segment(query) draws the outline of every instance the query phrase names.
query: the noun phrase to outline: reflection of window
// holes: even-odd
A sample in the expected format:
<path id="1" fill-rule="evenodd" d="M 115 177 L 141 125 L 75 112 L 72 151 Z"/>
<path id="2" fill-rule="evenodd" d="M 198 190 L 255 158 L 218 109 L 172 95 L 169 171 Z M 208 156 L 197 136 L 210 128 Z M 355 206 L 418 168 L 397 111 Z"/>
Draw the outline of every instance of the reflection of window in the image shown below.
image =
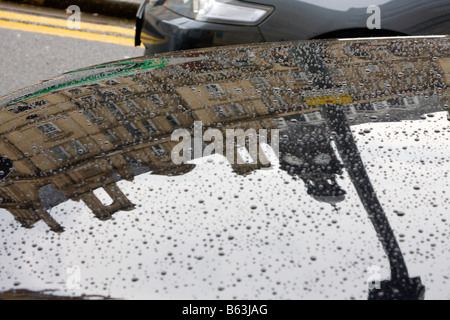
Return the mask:
<path id="1" fill-rule="evenodd" d="M 209 94 L 214 97 L 222 95 L 224 92 L 222 88 L 217 84 L 208 84 L 205 86 Z"/>
<path id="2" fill-rule="evenodd" d="M 91 121 L 94 122 L 99 120 L 97 119 L 99 119 L 97 115 L 94 111 L 87 109 L 88 110 L 83 110 L 83 114 Z"/>
<path id="3" fill-rule="evenodd" d="M 59 160 L 60 161 L 65 161 L 69 159 L 70 158 L 70 154 L 62 147 L 56 147 L 51 150 L 55 158 Z"/>
<path id="4" fill-rule="evenodd" d="M 25 118 L 28 120 L 34 119 L 40 117 L 40 114 L 33 114 L 28 116 Z"/>
<path id="5" fill-rule="evenodd" d="M 127 100 L 129 101 L 125 101 L 125 105 L 131 110 L 133 111 L 137 111 L 139 110 L 139 106 L 136 102 L 132 100 Z"/>
<path id="6" fill-rule="evenodd" d="M 168 121 L 171 126 L 175 127 L 179 125 L 178 121 L 171 115 L 169 114 L 168 113 L 165 117 L 167 121 Z"/>
<path id="7" fill-rule="evenodd" d="M 73 95 L 77 95 L 82 93 L 82 90 L 77 88 L 69 90 L 68 89 L 68 93 L 69 93 Z"/>
<path id="8" fill-rule="evenodd" d="M 417 75 L 417 83 L 420 85 L 424 84 L 423 77 L 419 75 L 418 77 Z"/>
<path id="9" fill-rule="evenodd" d="M 280 109 L 284 103 L 280 96 L 271 96 L 269 100 L 269 98 L 263 98 L 263 101 L 265 104 L 269 109 L 272 113 L 275 109 Z"/>
<path id="10" fill-rule="evenodd" d="M 375 111 L 376 110 L 383 110 L 388 108 L 388 105 L 386 101 L 378 101 L 380 102 L 375 102 L 373 103 Z"/>
<path id="11" fill-rule="evenodd" d="M 332 76 L 337 77 L 343 77 L 345 76 L 344 71 L 343 69 L 337 68 L 331 70 Z"/>
<path id="12" fill-rule="evenodd" d="M 70 147 L 78 154 L 83 154 L 87 152 L 87 150 L 85 146 L 79 141 L 78 140 L 74 140 L 69 143 Z"/>
<path id="13" fill-rule="evenodd" d="M 40 100 L 30 103 L 30 106 L 34 107 L 32 108 L 39 107 L 46 105 L 48 103 L 44 100 Z"/>
<path id="14" fill-rule="evenodd" d="M 146 129 L 149 133 L 153 133 L 158 131 L 154 124 L 149 120 L 144 120 L 141 122 L 142 124 Z"/>
<path id="15" fill-rule="evenodd" d="M 321 114 L 318 112 L 312 112 L 314 113 L 309 113 L 304 115 L 306 120 L 306 121 L 311 122 L 318 121 L 322 120 Z"/>
<path id="16" fill-rule="evenodd" d="M 46 123 L 39 125 L 37 128 L 43 133 L 47 136 L 50 137 L 54 136 L 62 132 L 57 126 L 52 123 Z"/>
<path id="17" fill-rule="evenodd" d="M 124 126 L 131 135 L 135 138 L 137 138 L 143 135 L 142 131 L 135 126 L 135 125 L 131 123 L 128 123 L 124 125 Z"/>
<path id="18" fill-rule="evenodd" d="M 153 104 L 157 106 L 161 106 L 163 105 L 163 101 L 161 99 L 158 94 L 152 94 L 154 95 L 150 95 L 148 98 Z"/>
<path id="19" fill-rule="evenodd" d="M 223 119 L 224 118 L 230 117 L 229 116 L 229 115 L 227 111 L 224 106 L 216 106 L 215 105 L 214 110 L 218 117 Z"/>
<path id="20" fill-rule="evenodd" d="M 41 107 L 47 104 L 48 103 L 44 100 L 40 100 L 32 103 L 22 104 L 14 108 L 9 110 L 15 113 L 18 113 L 27 111 L 32 110 L 38 107 Z"/>
<path id="21" fill-rule="evenodd" d="M 245 113 L 243 108 L 240 104 L 236 103 L 231 103 L 231 107 L 234 113 L 238 116 L 240 116 L 244 114 Z"/>
<path id="22" fill-rule="evenodd" d="M 240 58 L 235 60 L 231 63 L 235 66 L 238 67 L 251 66 L 253 63 L 254 62 L 250 59 L 244 58 Z"/>
<path id="23" fill-rule="evenodd" d="M 308 81 L 308 78 L 305 72 L 294 72 L 293 75 L 294 79 L 297 81 L 301 82 Z"/>
<path id="24" fill-rule="evenodd" d="M 375 110 L 374 106 L 370 103 L 360 103 L 355 105 L 355 110 L 360 111 L 375 111 Z"/>
<path id="25" fill-rule="evenodd" d="M 253 59 L 254 57 L 251 52 L 247 51 L 245 52 L 243 52 L 242 56 L 235 58 L 232 62 L 233 65 L 237 67 L 241 67 L 253 65 Z"/>
<path id="26" fill-rule="evenodd" d="M 105 90 L 103 92 L 102 90 L 102 94 L 106 97 L 115 96 L 118 95 L 112 90 Z"/>
<path id="27" fill-rule="evenodd" d="M 372 73 L 375 73 L 379 71 L 379 69 L 378 65 L 368 64 L 370 65 L 366 65 L 366 70 Z"/>
<path id="28" fill-rule="evenodd" d="M 404 100 L 401 98 L 391 98 L 393 99 L 388 99 L 387 102 L 388 106 L 392 108 L 400 107 L 403 108 L 404 106 Z"/>
<path id="29" fill-rule="evenodd" d="M 270 112 L 274 112 L 276 108 L 277 109 L 278 109 L 282 106 L 275 100 L 271 100 L 267 97 L 263 97 L 263 99 L 262 99 L 264 103 Z"/>
<path id="30" fill-rule="evenodd" d="M 267 80 L 263 78 L 259 77 L 256 77 L 251 80 L 251 81 L 254 86 L 259 89 L 266 87 L 268 84 Z"/>
<path id="31" fill-rule="evenodd" d="M 270 97 L 272 98 L 275 105 L 280 107 L 280 106 L 285 104 L 283 98 L 281 96 L 280 91 L 279 93 L 278 91 L 273 94 L 275 95 Z"/>
<path id="32" fill-rule="evenodd" d="M 287 124 L 284 118 L 277 118 L 273 119 L 274 124 L 279 128 L 282 128 L 287 127 Z"/>
<path id="33" fill-rule="evenodd" d="M 151 150 L 152 150 L 154 154 L 159 155 L 164 155 L 165 153 L 165 152 L 164 148 L 159 145 L 153 145 L 155 146 L 151 146 Z"/>
<path id="34" fill-rule="evenodd" d="M 122 117 L 123 115 L 122 111 L 121 111 L 117 105 L 111 102 L 106 105 L 106 106 L 109 111 L 113 114 L 117 116 Z"/>
<path id="35" fill-rule="evenodd" d="M 414 71 L 415 67 L 413 63 L 409 62 L 400 62 L 399 64 L 402 68 L 403 69 L 407 71 Z"/>
<path id="36" fill-rule="evenodd" d="M 95 96 L 89 95 L 90 96 L 85 96 L 79 99 L 83 102 L 85 102 L 89 103 L 94 102 L 96 101 L 94 97 Z"/>
<path id="37" fill-rule="evenodd" d="M 108 129 L 108 130 L 103 131 L 104 135 L 106 136 L 109 141 L 114 142 L 118 141 L 118 139 L 114 132 L 113 131 Z"/>
<path id="38" fill-rule="evenodd" d="M 123 94 L 129 94 L 133 92 L 130 88 L 126 87 L 123 87 L 118 90 Z"/>
<path id="39" fill-rule="evenodd" d="M 409 106 L 415 107 L 419 106 L 418 98 L 416 97 L 410 97 L 412 96 L 404 98 L 405 103 Z"/>
<path id="40" fill-rule="evenodd" d="M 355 83 L 351 83 L 350 85 L 349 92 L 353 94 L 357 93 L 357 91 Z"/>
<path id="41" fill-rule="evenodd" d="M 207 73 L 206 76 L 207 80 L 212 81 L 216 80 L 217 76 L 213 73 Z"/>
<path id="42" fill-rule="evenodd" d="M 107 83 L 105 84 L 110 85 L 117 85 L 121 83 L 116 80 L 109 80 L 105 82 Z"/>

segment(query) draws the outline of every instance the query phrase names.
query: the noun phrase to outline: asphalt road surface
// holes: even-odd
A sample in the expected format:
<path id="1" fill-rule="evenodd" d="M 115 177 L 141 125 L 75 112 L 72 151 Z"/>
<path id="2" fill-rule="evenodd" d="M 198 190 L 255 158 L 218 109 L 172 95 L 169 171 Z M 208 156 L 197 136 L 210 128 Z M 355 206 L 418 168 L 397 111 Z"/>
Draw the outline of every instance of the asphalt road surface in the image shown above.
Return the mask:
<path id="1" fill-rule="evenodd" d="M 66 25 L 66 13 L 47 9 L 22 8 L 0 4 L 0 69 L 1 73 L 0 82 L 0 96 L 4 95 L 34 84 L 39 81 L 53 77 L 65 72 L 92 65 L 144 55 L 144 47 L 137 48 L 133 46 L 133 22 L 95 17 L 87 17 L 89 23 L 83 24 L 81 30 L 69 30 Z"/>

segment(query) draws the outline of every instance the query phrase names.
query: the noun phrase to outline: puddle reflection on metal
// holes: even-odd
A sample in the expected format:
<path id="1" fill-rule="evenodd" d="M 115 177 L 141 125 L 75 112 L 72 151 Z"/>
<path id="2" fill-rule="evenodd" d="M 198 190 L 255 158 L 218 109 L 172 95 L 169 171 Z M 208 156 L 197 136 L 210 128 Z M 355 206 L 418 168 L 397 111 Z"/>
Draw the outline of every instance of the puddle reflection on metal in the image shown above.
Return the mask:
<path id="1" fill-rule="evenodd" d="M 424 275 L 416 272 L 426 270 L 425 255 L 450 266 L 443 239 L 449 236 L 448 216 L 449 121 L 449 45 L 447 37 L 284 43 L 209 49 L 161 55 L 156 59 L 133 60 L 81 70 L 0 99 L 0 205 L 23 227 L 31 229 L 47 259 L 43 264 L 52 270 L 41 279 L 12 269 L 33 259 L 19 253 L 21 238 L 32 251 L 34 243 L 15 223 L 2 223 L 4 248 L 0 256 L 19 257 L 17 261 L 8 259 L 1 272 L 0 288 L 6 291 L 17 285 L 37 290 L 54 289 L 45 284 L 50 281 L 62 294 L 73 293 L 62 284 L 64 263 L 78 263 L 94 285 L 82 286 L 82 293 L 119 297 L 206 298 L 363 298 L 367 291 L 364 270 L 372 264 L 384 265 L 387 260 L 390 279 L 369 292 L 369 299 L 422 299 L 426 288 L 434 298 L 449 298 L 444 289 L 448 281 L 431 280 L 442 275 L 440 270 Z M 206 129 L 280 130 L 279 160 L 237 164 L 217 155 L 204 162 L 197 160 L 177 165 L 172 160 L 172 151 L 179 142 L 171 141 L 172 131 L 184 128 L 193 133 L 199 120 Z M 402 249 L 406 233 L 411 245 L 421 243 L 422 247 Z M 416 277 L 410 277 L 405 256 L 412 260 Z M 420 224 L 434 241 L 424 244 Z M 56 235 L 35 229 L 45 224 Z M 403 210 L 411 212 L 405 220 Z M 235 143 L 230 148 L 242 147 Z"/>

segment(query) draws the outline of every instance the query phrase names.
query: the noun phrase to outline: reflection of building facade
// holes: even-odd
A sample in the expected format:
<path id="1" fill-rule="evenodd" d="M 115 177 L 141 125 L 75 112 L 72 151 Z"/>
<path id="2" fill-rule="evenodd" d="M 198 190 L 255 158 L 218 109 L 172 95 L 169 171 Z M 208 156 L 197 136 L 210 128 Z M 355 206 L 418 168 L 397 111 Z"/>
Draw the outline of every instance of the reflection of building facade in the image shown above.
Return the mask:
<path id="1" fill-rule="evenodd" d="M 448 119 L 450 122 L 450 106 L 449 108 L 450 102 L 450 60 L 447 58 L 439 58 L 438 61 L 442 71 L 442 74 L 438 74 L 435 76 L 439 77 L 439 76 L 444 78 L 443 81 L 445 82 L 447 90 L 441 94 L 442 96 L 442 101 L 448 113 Z M 448 50 L 448 46 L 447 49 L 445 50 Z"/>
<path id="2" fill-rule="evenodd" d="M 355 48 L 343 42 L 323 43 L 323 59 L 331 71 L 337 87 L 328 91 L 319 91 L 311 85 L 311 75 L 299 68 L 287 45 L 257 46 L 246 49 L 220 50 L 201 58 L 199 53 L 186 54 L 192 61 L 156 69 L 151 72 L 101 81 L 97 83 L 43 95 L 4 107 L 0 111 L 0 155 L 12 161 L 14 169 L 0 184 L 0 207 L 5 208 L 25 226 L 30 228 L 36 221 L 43 220 L 55 231 L 62 231 L 61 227 L 46 210 L 67 199 L 83 200 L 99 219 L 109 219 L 115 212 L 132 209 L 133 205 L 116 185 L 117 180 L 127 179 L 144 172 L 169 175 L 183 174 L 193 169 L 191 165 L 176 166 L 172 163 L 170 153 L 176 142 L 170 142 L 171 133 L 178 128 L 193 128 L 194 121 L 202 121 L 206 127 L 242 129 L 286 129 L 291 122 L 304 123 L 313 131 L 323 126 L 320 105 L 342 103 L 353 116 L 355 123 L 371 121 L 366 114 L 386 114 L 388 110 L 418 110 L 425 98 L 442 88 L 448 71 L 448 61 L 421 59 L 425 52 L 404 56 L 394 43 L 376 51 L 361 45 Z M 104 205 L 92 191 L 103 187 L 113 200 L 112 205 Z M 237 173 L 246 174 L 263 166 L 258 164 L 232 165 Z M 303 172 L 302 179 L 308 184 L 318 180 L 319 171 Z M 332 157 L 328 144 L 323 144 L 325 151 L 313 158 L 323 162 L 327 156 Z M 337 167 L 320 179 L 332 178 L 341 170 Z M 331 186 L 330 192 L 342 197 L 338 188 Z M 440 103 L 438 98 L 431 109 L 435 110 Z"/>

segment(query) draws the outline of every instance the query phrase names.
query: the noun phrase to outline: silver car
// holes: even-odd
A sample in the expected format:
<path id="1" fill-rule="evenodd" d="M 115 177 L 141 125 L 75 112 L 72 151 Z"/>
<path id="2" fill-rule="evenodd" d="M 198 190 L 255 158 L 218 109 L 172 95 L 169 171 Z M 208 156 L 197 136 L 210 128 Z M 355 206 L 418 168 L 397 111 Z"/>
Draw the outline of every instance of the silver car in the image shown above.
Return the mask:
<path id="1" fill-rule="evenodd" d="M 324 0 L 257 0 L 253 1 L 241 0 L 145 0 L 137 15 L 136 45 L 145 44 L 147 54 L 196 48 L 211 46 L 292 40 L 383 36 L 448 34 L 450 27 L 450 1 L 446 0 L 344 0 L 340 1 Z"/>

